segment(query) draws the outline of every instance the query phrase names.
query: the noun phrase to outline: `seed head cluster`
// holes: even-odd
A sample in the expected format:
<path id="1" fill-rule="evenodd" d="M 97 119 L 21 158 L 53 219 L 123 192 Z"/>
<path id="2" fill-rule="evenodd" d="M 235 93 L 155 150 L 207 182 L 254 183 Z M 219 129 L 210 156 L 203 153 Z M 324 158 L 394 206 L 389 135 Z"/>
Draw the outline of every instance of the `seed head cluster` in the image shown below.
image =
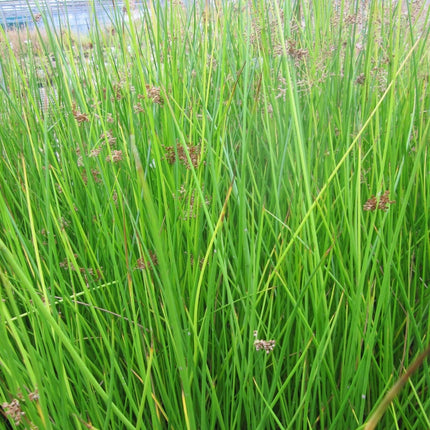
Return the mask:
<path id="1" fill-rule="evenodd" d="M 95 268 L 97 269 L 82 267 L 77 267 L 71 262 L 67 258 L 59 263 L 59 267 L 65 270 L 69 270 L 81 273 L 87 285 L 89 284 L 89 277 L 95 280 L 98 280 L 102 278 L 103 272 L 102 273 L 103 268 Z M 77 254 L 74 254 L 75 259 L 77 259 Z"/>
<path id="2" fill-rule="evenodd" d="M 19 398 L 15 398 L 8 402 L 4 402 L 1 406 L 4 411 L 5 416 L 11 418 L 16 426 L 18 426 L 21 424 L 24 417 L 26 415 L 22 408 L 25 399 L 21 392 L 16 396 Z M 29 392 L 28 399 L 32 402 L 37 401 L 39 398 L 38 390 L 37 389 L 33 392 Z M 29 425 L 31 429 L 35 430 L 38 428 L 30 420 Z"/>
<path id="3" fill-rule="evenodd" d="M 72 113 L 76 121 L 80 124 L 84 122 L 89 122 L 89 118 L 88 114 L 79 112 L 76 108 L 76 104 L 74 102 L 73 104 Z"/>
<path id="4" fill-rule="evenodd" d="M 142 257 L 137 260 L 135 269 L 142 270 L 152 269 L 154 266 L 158 265 L 158 260 L 157 256 L 154 252 L 150 250 L 149 253 L 149 258 Z"/>
<path id="5" fill-rule="evenodd" d="M 196 168 L 198 167 L 201 157 L 201 149 L 200 145 L 195 145 L 190 143 L 186 148 L 178 142 L 175 146 L 164 146 L 165 154 L 164 158 L 170 163 L 168 164 L 174 164 L 177 160 L 182 164 L 188 169 L 190 169 L 190 164 L 188 160 L 187 153 L 188 151 L 189 158 L 193 167 Z"/>
<path id="6" fill-rule="evenodd" d="M 386 190 L 383 195 L 378 198 L 376 196 L 372 196 L 371 198 L 367 200 L 363 206 L 363 210 L 366 211 L 374 211 L 378 209 L 378 210 L 387 211 L 389 207 L 388 205 L 391 204 L 395 203 L 395 201 L 389 199 L 389 190 Z"/>
<path id="7" fill-rule="evenodd" d="M 262 350 L 266 351 L 266 354 L 268 354 L 274 349 L 276 342 L 275 340 L 261 340 L 257 338 L 258 334 L 257 330 L 255 330 L 254 332 L 255 342 L 254 340 L 254 345 L 256 349 L 256 351 Z"/>
<path id="8" fill-rule="evenodd" d="M 161 90 L 159 87 L 153 86 L 146 84 L 147 98 L 151 100 L 152 102 L 161 106 L 164 104 L 164 100 L 161 94 Z M 145 98 L 145 96 L 139 95 L 138 94 L 138 98 Z"/>

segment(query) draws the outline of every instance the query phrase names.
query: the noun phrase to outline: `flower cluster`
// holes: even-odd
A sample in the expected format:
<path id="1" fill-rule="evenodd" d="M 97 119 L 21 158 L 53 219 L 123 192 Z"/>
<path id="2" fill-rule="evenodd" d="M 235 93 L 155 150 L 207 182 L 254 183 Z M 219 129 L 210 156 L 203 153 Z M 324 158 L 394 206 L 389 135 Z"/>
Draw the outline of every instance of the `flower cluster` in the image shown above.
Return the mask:
<path id="1" fill-rule="evenodd" d="M 374 211 L 377 209 L 384 211 L 388 211 L 388 205 L 396 202 L 389 199 L 389 190 L 386 190 L 383 195 L 379 197 L 379 200 L 376 196 L 372 196 L 370 199 L 369 198 L 363 206 L 363 210 L 366 211 Z"/>
<path id="2" fill-rule="evenodd" d="M 108 162 L 117 163 L 121 161 L 122 159 L 122 151 L 120 150 L 113 150 L 111 154 L 106 157 L 106 161 Z"/>
<path id="3" fill-rule="evenodd" d="M 146 98 L 146 97 L 151 100 L 152 102 L 161 106 L 164 104 L 164 100 L 161 94 L 161 90 L 159 87 L 151 86 L 147 84 L 145 85 L 146 89 L 146 96 L 144 95 L 138 95 L 138 99 L 141 99 Z"/>
<path id="4" fill-rule="evenodd" d="M 136 266 L 135 268 L 139 270 L 144 270 L 151 269 L 155 266 L 158 265 L 158 260 L 157 256 L 154 252 L 150 250 L 149 253 L 149 259 L 145 259 L 144 257 L 139 258 L 136 262 Z"/>
<path id="5" fill-rule="evenodd" d="M 254 332 L 255 342 L 254 340 L 254 345 L 257 351 L 261 350 L 265 350 L 267 355 L 268 354 L 273 350 L 276 344 L 275 340 L 261 340 L 257 338 L 258 334 L 257 330 L 255 330 Z"/>
<path id="6" fill-rule="evenodd" d="M 200 145 L 188 144 L 186 149 L 179 142 L 174 146 L 163 146 L 165 150 L 165 154 L 164 158 L 170 163 L 168 164 L 173 164 L 177 161 L 184 165 L 187 169 L 191 168 L 188 160 L 187 151 L 191 162 L 191 163 L 194 168 L 197 168 L 200 162 L 201 156 L 201 149 Z"/>
<path id="7" fill-rule="evenodd" d="M 22 418 L 25 414 L 26 413 L 22 411 L 20 403 L 18 399 L 14 399 L 9 403 L 5 402 L 2 404 L 2 408 L 4 409 L 6 416 L 10 416 L 11 418 L 14 422 L 17 427 L 21 422 Z"/>
<path id="8" fill-rule="evenodd" d="M 202 207 L 203 205 L 198 193 L 197 189 L 193 189 L 192 191 L 188 192 L 183 183 L 177 193 L 173 193 L 172 196 L 180 201 L 185 202 L 186 206 L 183 211 L 182 219 L 187 220 L 192 218 L 196 218 L 198 213 L 198 209 Z M 209 206 L 211 202 L 211 198 L 204 193 L 204 187 L 202 184 L 202 190 L 204 198 L 204 205 Z"/>
<path id="9" fill-rule="evenodd" d="M 24 397 L 22 393 L 18 393 L 17 398 L 12 399 L 9 403 L 7 402 L 2 403 L 1 407 L 5 411 L 5 415 L 10 417 L 14 422 L 15 426 L 21 425 L 22 420 L 25 415 L 25 413 L 22 409 L 21 401 L 25 401 Z M 31 402 L 39 400 L 39 394 L 37 389 L 33 392 L 29 393 L 28 397 Z M 38 428 L 30 421 L 30 428 L 34 429 Z"/>
<path id="10" fill-rule="evenodd" d="M 75 119 L 79 124 L 85 122 L 89 122 L 89 119 L 88 114 L 79 112 L 76 108 L 76 104 L 74 103 L 73 102 L 72 113 Z"/>
<path id="11" fill-rule="evenodd" d="M 66 258 L 66 259 L 59 263 L 60 268 L 64 269 L 65 270 L 69 270 L 81 273 L 83 276 L 87 285 L 88 285 L 89 281 L 87 275 L 96 280 L 97 280 L 101 279 L 103 274 L 102 270 L 102 266 L 100 269 L 96 268 L 96 269 L 91 268 L 79 267 L 75 267 L 75 265 Z M 77 258 L 77 254 L 74 254 L 75 259 Z"/>

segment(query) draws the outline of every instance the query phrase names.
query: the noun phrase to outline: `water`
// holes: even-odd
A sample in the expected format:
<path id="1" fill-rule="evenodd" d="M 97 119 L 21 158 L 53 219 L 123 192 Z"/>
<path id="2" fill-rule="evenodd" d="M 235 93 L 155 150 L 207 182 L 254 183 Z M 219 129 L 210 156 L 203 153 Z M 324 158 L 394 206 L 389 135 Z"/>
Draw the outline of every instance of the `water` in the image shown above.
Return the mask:
<path id="1" fill-rule="evenodd" d="M 58 29 L 69 28 L 72 32 L 82 34 L 88 34 L 90 28 L 94 26 L 95 16 L 100 24 L 105 25 L 113 22 L 116 17 L 127 18 L 123 12 L 124 2 L 116 0 L 96 0 L 92 1 L 72 0 L 6 0 L 0 0 L 0 25 L 6 29 L 28 26 L 33 29 L 36 25 L 41 28 L 45 25 L 45 21 Z M 138 9 L 134 12 L 138 15 Z"/>

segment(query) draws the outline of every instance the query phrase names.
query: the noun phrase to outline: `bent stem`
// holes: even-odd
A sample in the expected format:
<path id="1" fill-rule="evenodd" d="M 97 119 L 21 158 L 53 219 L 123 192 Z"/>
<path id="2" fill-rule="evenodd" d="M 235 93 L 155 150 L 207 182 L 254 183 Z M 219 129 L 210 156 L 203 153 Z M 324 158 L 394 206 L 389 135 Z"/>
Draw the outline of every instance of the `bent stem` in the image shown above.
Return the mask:
<path id="1" fill-rule="evenodd" d="M 406 371 L 397 381 L 394 385 L 388 392 L 385 396 L 380 404 L 372 415 L 363 430 L 372 430 L 376 428 L 376 426 L 388 407 L 395 398 L 399 393 L 406 383 L 418 369 L 422 365 L 424 361 L 430 354 L 430 343 L 427 347 L 416 359 L 409 367 Z"/>

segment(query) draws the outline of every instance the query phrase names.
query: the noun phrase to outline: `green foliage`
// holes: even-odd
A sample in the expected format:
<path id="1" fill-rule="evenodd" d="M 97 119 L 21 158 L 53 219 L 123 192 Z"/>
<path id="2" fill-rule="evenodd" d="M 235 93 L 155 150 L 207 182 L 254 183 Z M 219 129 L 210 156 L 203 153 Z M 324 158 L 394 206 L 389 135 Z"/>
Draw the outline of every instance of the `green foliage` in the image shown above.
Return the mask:
<path id="1" fill-rule="evenodd" d="M 132 2 L 114 16 L 112 31 L 95 27 L 84 41 L 50 30 L 30 36 L 38 41 L 18 52 L 12 44 L 1 44 L 0 208 L 0 399 L 3 416 L 18 428 L 188 429 L 349 429 L 362 427 L 383 396 L 428 343 L 430 286 L 429 73 L 428 10 L 416 2 L 407 9 L 374 2 L 255 1 L 218 4 L 143 3 L 139 19 L 135 19 Z M 430 427 L 429 373 L 425 363 L 392 403 L 381 421 L 381 428 L 421 429 Z"/>

